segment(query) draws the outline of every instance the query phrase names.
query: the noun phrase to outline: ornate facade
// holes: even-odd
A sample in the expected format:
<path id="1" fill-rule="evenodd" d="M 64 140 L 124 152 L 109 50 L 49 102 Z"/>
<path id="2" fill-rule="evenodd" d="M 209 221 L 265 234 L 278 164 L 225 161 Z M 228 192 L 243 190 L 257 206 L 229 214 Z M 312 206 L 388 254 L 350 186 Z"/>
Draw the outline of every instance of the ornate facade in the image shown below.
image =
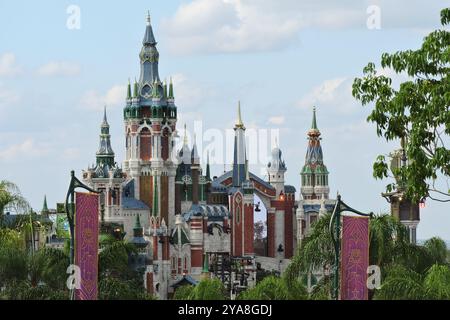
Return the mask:
<path id="1" fill-rule="evenodd" d="M 123 112 L 126 157 L 121 168 L 116 164 L 111 146 L 106 110 L 101 127 L 100 142 L 96 163 L 83 172 L 83 181 L 97 190 L 101 190 L 102 220 L 122 225 L 127 239 L 143 245 L 148 243 L 145 249 L 147 255 L 145 280 L 147 291 L 163 299 L 169 298 L 175 288 L 185 281 L 194 283 L 204 277 L 219 277 L 231 287 L 245 288 L 255 284 L 258 258 L 254 249 L 254 208 L 259 205 L 255 196 L 261 201 L 267 212 L 267 247 L 264 268 L 270 268 L 293 256 L 296 246 L 318 216 L 332 209 L 335 200 L 329 200 L 328 171 L 324 165 L 319 132 L 314 111 L 313 126 L 308 133 L 309 141 L 305 165 L 302 171 L 301 199 L 296 202 L 296 188 L 285 184 L 286 165 L 278 146 L 273 149 L 270 161 L 267 166 L 268 177 L 267 181 L 249 171 L 246 151 L 245 128 L 239 103 L 235 127 L 233 166 L 231 170 L 211 179 L 209 156 L 204 173 L 195 139 L 190 147 L 185 131 L 181 150 L 175 150 L 175 142 L 178 137 L 177 126 L 177 108 L 175 101 L 173 83 L 161 82 L 158 69 L 159 55 L 149 16 L 140 55 L 140 80 L 128 85 L 126 103 Z M 237 263 L 240 271 L 232 269 Z"/>

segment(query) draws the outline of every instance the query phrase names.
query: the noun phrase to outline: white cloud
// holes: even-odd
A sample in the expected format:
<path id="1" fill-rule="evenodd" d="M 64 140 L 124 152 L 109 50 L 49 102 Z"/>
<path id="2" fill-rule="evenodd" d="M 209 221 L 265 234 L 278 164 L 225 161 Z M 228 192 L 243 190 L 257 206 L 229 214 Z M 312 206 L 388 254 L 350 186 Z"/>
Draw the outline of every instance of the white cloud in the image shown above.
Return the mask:
<path id="1" fill-rule="evenodd" d="M 77 64 L 69 62 L 59 61 L 54 61 L 46 64 L 38 68 L 37 73 L 42 76 L 74 76 L 79 74 L 80 72 L 80 66 Z"/>
<path id="2" fill-rule="evenodd" d="M 0 76 L 12 76 L 17 75 L 21 73 L 21 67 L 17 66 L 16 63 L 16 58 L 14 54 L 12 53 L 5 53 L 1 55 L 0 56 Z"/>
<path id="3" fill-rule="evenodd" d="M 385 0 L 343 0 L 339 1 L 331 0 L 318 1 L 314 0 L 264 0 L 193 0 L 179 6 L 175 14 L 171 17 L 162 20 L 162 29 L 171 40 L 167 43 L 169 50 L 175 54 L 210 53 L 225 53 L 274 50 L 281 49 L 297 41 L 301 30 L 309 27 L 334 29 L 347 28 L 367 28 L 366 22 L 369 17 L 367 10 L 368 6 L 375 5 L 380 7 L 381 28 L 402 28 L 415 26 L 419 23 L 421 27 L 434 27 L 439 24 L 439 10 L 442 6 L 441 0 L 429 0 L 427 4 L 419 2 L 414 5 L 410 4 L 411 0 L 399 0 L 394 2 Z"/>
<path id="4" fill-rule="evenodd" d="M 300 109 L 308 110 L 315 106 L 319 108 L 325 108 L 330 111 L 334 111 L 338 113 L 349 113 L 357 109 L 359 105 L 352 95 L 352 86 L 353 80 L 346 77 L 341 77 L 323 81 L 321 84 L 315 87 L 298 101 L 297 104 Z"/>
<path id="5" fill-rule="evenodd" d="M 44 145 L 40 144 L 39 145 L 31 138 L 27 138 L 22 143 L 14 144 L 0 151 L 0 161 L 16 161 L 19 159 L 23 159 L 24 157 L 29 158 L 33 158 L 40 157 L 46 155 L 49 151 L 48 147 Z"/>
<path id="6" fill-rule="evenodd" d="M 283 116 L 274 116 L 269 118 L 269 123 L 276 125 L 282 125 L 285 121 L 285 117 Z"/>
<path id="7" fill-rule="evenodd" d="M 109 108 L 114 107 L 120 106 L 125 104 L 126 94 L 126 85 L 116 85 L 108 89 L 106 93 L 102 94 L 95 90 L 91 90 L 85 93 L 82 97 L 80 103 L 83 108 L 95 110 L 102 110 L 105 105 Z"/>

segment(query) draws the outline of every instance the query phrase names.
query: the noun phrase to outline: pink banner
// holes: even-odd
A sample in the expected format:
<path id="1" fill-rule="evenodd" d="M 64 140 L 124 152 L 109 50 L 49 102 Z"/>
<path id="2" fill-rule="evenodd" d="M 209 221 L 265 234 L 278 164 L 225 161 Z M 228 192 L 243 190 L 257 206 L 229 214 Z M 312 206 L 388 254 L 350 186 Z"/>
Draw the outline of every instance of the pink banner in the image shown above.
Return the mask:
<path id="1" fill-rule="evenodd" d="M 368 228 L 369 218 L 365 217 L 343 216 L 343 223 L 341 251 L 341 300 L 368 300 L 367 277 L 367 269 L 369 265 L 369 233 Z"/>
<path id="2" fill-rule="evenodd" d="M 75 296 L 76 300 L 97 300 L 98 290 L 97 286 L 98 280 L 98 233 L 99 228 L 98 217 L 99 199 L 97 194 L 89 193 L 80 193 L 76 192 L 75 203 L 76 208 L 75 215 L 75 264 L 80 268 L 81 274 L 81 287 L 75 291 Z"/>

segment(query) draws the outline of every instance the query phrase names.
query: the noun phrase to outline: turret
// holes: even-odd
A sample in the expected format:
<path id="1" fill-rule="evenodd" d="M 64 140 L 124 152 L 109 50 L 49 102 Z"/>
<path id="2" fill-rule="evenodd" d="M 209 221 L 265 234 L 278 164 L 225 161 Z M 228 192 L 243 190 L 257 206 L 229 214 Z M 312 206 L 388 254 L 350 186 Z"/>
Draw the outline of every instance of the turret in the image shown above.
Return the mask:
<path id="1" fill-rule="evenodd" d="M 107 121 L 106 105 L 104 109 L 104 114 L 103 121 L 101 125 L 101 129 L 100 138 L 99 148 L 96 154 L 97 161 L 97 165 L 107 165 L 113 167 L 114 165 L 114 153 L 112 149 L 111 144 L 109 130 L 109 125 Z"/>
<path id="2" fill-rule="evenodd" d="M 142 100 L 145 104 L 149 104 L 151 99 L 152 95 L 153 84 L 160 81 L 158 68 L 159 58 L 159 53 L 156 47 L 157 43 L 154 36 L 149 13 L 147 19 L 147 24 L 145 33 L 143 41 L 143 46 L 139 55 L 141 64 L 141 69 L 139 81 L 140 85 L 140 96 Z M 162 96 L 162 88 L 158 86 L 158 90 L 160 90 L 160 96 Z"/>
<path id="3" fill-rule="evenodd" d="M 278 146 L 277 142 L 275 147 L 272 151 L 271 160 L 267 166 L 267 170 L 269 183 L 276 189 L 276 195 L 279 196 L 284 190 L 284 186 L 285 182 L 284 175 L 287 170 L 285 163 L 282 158 L 282 152 Z"/>
<path id="4" fill-rule="evenodd" d="M 316 110 L 314 106 L 313 113 L 313 118 L 311 128 L 307 133 L 309 142 L 305 159 L 305 164 L 301 172 L 302 181 L 301 182 L 301 192 L 303 199 L 322 199 L 320 198 L 328 199 L 329 192 L 328 181 L 328 175 L 329 173 L 323 161 L 323 155 L 320 140 L 321 140 L 320 136 L 321 134 L 317 127 Z"/>

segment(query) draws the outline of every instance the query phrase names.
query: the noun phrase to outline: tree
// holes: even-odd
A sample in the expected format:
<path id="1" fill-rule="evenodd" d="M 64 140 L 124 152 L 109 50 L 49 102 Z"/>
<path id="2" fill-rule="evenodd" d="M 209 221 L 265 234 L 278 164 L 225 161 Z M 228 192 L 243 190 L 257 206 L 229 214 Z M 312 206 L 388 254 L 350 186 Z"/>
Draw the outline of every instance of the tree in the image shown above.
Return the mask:
<path id="1" fill-rule="evenodd" d="M 439 201 L 450 202 L 450 190 L 442 190 L 435 186 L 440 173 L 447 181 L 447 188 L 450 175 L 450 151 L 444 143 L 450 136 L 450 54 L 450 32 L 444 29 L 435 31 L 426 36 L 420 49 L 416 50 L 399 51 L 393 54 L 384 53 L 381 58 L 381 67 L 391 69 L 397 74 L 406 73 L 410 80 L 401 83 L 398 89 L 393 88 L 391 77 L 377 74 L 375 63 L 369 63 L 363 70 L 364 77 L 354 79 L 352 95 L 364 105 L 374 103 L 374 108 L 367 120 L 377 124 L 377 136 L 382 136 L 388 141 L 401 139 L 407 161 L 405 166 L 394 169 L 394 176 L 399 177 L 399 183 L 406 188 L 406 196 L 413 201 L 417 202 L 427 197 Z M 374 178 L 381 179 L 388 176 L 388 166 L 384 156 L 379 156 L 374 164 Z M 443 27 L 450 23 L 450 7 L 441 11 L 441 23 Z M 394 184 L 388 184 L 387 189 L 388 193 L 398 187 Z"/>
<path id="2" fill-rule="evenodd" d="M 446 300 L 450 299 L 450 267 L 446 265 L 441 265 L 435 264 L 423 275 L 417 273 L 403 266 L 397 265 L 391 268 L 388 273 L 386 278 L 381 287 L 375 294 L 374 299 L 381 300 L 422 300 L 426 299 L 435 300 Z"/>
<path id="3" fill-rule="evenodd" d="M 35 252 L 26 249 L 24 235 L 23 231 L 7 229 L 0 229 L 0 289 L 0 297 L 8 299 L 19 299 L 23 300 L 40 299 L 68 299 L 68 292 L 66 286 L 66 271 L 69 264 L 69 257 L 59 250 L 47 248 L 43 248 Z"/>
<path id="4" fill-rule="evenodd" d="M 369 221 L 369 263 L 380 267 L 382 275 L 387 275 L 383 282 L 392 281 L 396 286 L 392 289 L 388 282 L 385 291 L 393 290 L 409 297 L 419 295 L 415 286 L 418 277 L 425 274 L 436 264 L 445 265 L 445 254 L 447 250 L 445 242 L 438 238 L 433 238 L 425 242 L 424 246 L 410 244 L 406 228 L 395 218 L 386 214 L 373 216 Z M 328 227 L 331 215 L 327 214 L 315 222 L 312 230 L 302 241 L 284 274 L 288 285 L 314 271 L 322 270 L 325 277 L 318 282 L 310 296 L 311 299 L 327 299 L 330 291 L 333 275 L 328 276 L 326 271 L 331 269 L 334 259 L 334 250 Z M 409 276 L 401 277 L 401 270 L 407 270 Z M 375 293 L 371 290 L 370 297 Z"/>
<path id="5" fill-rule="evenodd" d="M 192 300 L 226 300 L 227 298 L 225 287 L 221 281 L 217 279 L 203 279 L 196 285 L 192 293 Z"/>
<path id="6" fill-rule="evenodd" d="M 148 300 L 154 298 L 146 293 L 143 284 L 143 273 L 132 269 L 129 263 L 129 259 L 131 255 L 136 253 L 136 247 L 132 244 L 123 240 L 118 240 L 111 236 L 100 235 L 100 244 L 101 250 L 99 254 L 99 300 Z"/>
<path id="7" fill-rule="evenodd" d="M 182 285 L 176 289 L 173 298 L 175 300 L 192 300 L 194 288 L 196 288 L 192 285 Z"/>
<path id="8" fill-rule="evenodd" d="M 288 283 L 285 278 L 282 278 L 274 276 L 267 276 L 254 287 L 242 292 L 238 297 L 239 300 L 306 300 L 308 296 L 306 288 L 301 284 L 299 280 L 295 280 L 289 284 Z"/>
<path id="9" fill-rule="evenodd" d="M 198 284 L 194 286 L 190 285 L 184 285 L 176 289 L 174 296 L 174 300 L 226 300 L 227 296 L 225 288 L 223 284 L 220 280 L 216 279 L 202 279 Z"/>
<path id="10" fill-rule="evenodd" d="M 0 181 L 0 227 L 2 223 L 2 218 L 6 210 L 10 210 L 15 213 L 22 214 L 30 211 L 30 206 L 26 200 L 21 194 L 19 189 L 14 183 L 4 180 Z"/>

